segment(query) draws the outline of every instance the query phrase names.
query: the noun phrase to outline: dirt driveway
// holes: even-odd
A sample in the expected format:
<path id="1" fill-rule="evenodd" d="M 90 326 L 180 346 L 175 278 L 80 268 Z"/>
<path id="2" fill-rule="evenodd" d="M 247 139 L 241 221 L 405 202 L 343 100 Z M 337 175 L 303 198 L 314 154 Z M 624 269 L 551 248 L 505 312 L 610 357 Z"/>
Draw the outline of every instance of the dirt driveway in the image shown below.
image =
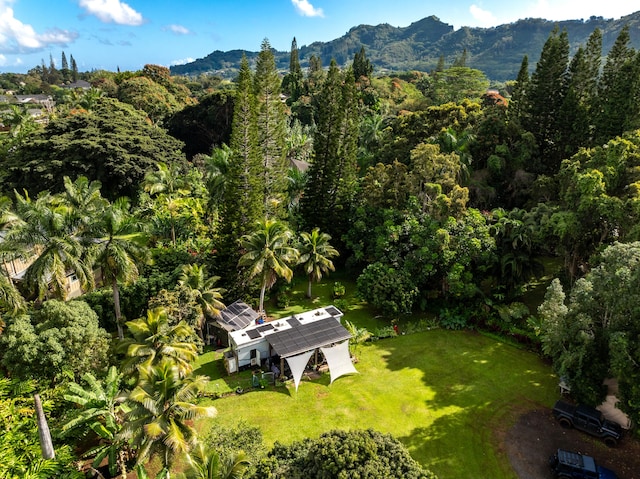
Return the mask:
<path id="1" fill-rule="evenodd" d="M 519 414 L 514 425 L 504 433 L 504 447 L 513 468 L 520 479 L 551 479 L 553 475 L 548 467 L 548 458 L 559 448 L 594 456 L 597 462 L 615 471 L 621 479 L 640 479 L 640 441 L 633 440 L 626 436 L 616 448 L 609 448 L 600 441 L 574 429 L 565 429 L 560 426 L 553 416 L 550 409 L 534 409 Z"/>

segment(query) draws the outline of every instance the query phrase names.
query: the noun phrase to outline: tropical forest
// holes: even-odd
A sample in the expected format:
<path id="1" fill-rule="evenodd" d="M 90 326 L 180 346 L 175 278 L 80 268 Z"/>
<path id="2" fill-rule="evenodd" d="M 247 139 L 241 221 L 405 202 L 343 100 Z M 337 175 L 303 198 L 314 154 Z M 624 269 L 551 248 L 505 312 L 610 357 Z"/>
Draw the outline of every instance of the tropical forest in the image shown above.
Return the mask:
<path id="1" fill-rule="evenodd" d="M 634 425 L 640 421 L 640 52 L 633 47 L 628 25 L 606 51 L 598 27 L 575 49 L 566 30 L 551 29 L 538 58 L 524 55 L 516 78 L 497 80 L 470 66 L 469 51 L 443 56 L 430 70 L 380 71 L 361 45 L 347 61 L 325 61 L 313 53 L 303 63 L 294 37 L 287 67 L 279 69 L 268 38 L 254 57 L 244 55 L 232 80 L 211 73 L 181 74 L 152 63 L 137 71 L 79 71 L 74 56 L 44 62 L 24 74 L 0 73 L 0 445 L 0 477 L 10 479 L 85 478 L 261 478 L 497 478 L 552 477 L 522 474 L 507 450 L 508 430 L 526 410 L 550 411 L 563 386 L 570 401 L 596 407 L 608 397 L 607 381 L 616 380 L 617 407 Z M 265 364 L 225 371 L 228 340 L 210 332 L 228 305 L 242 301 L 265 323 L 330 305 L 339 310 L 350 337 L 350 356 L 357 371 L 333 381 L 326 370 L 311 368 L 298 386 L 285 371 L 273 381 L 255 377 Z M 638 478 L 638 469 L 621 459 L 616 466 L 622 478 Z M 638 447 L 637 429 L 629 429 L 620 448 Z M 607 448 L 596 443 L 596 453 L 607 458 Z M 539 461 L 545 474 L 549 450 Z"/>

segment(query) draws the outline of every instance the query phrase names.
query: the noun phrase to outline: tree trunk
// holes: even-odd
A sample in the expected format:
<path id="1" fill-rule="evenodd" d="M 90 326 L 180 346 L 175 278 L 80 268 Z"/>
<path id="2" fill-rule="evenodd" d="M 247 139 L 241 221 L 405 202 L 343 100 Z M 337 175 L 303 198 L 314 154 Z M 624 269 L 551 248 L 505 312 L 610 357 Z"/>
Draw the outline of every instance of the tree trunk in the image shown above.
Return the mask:
<path id="1" fill-rule="evenodd" d="M 264 310 L 264 300 L 266 287 L 266 283 L 263 283 L 260 294 L 259 309 L 259 313 L 261 314 L 265 313 L 264 314 L 266 318 L 266 313 Z"/>
<path id="2" fill-rule="evenodd" d="M 55 452 L 53 447 L 51 435 L 49 429 L 43 409 L 39 394 L 35 394 L 34 398 L 38 430 L 43 459 L 55 459 Z"/>
<path id="3" fill-rule="evenodd" d="M 116 323 L 118 333 L 118 337 L 121 341 L 124 338 L 122 325 L 121 322 L 121 314 L 120 303 L 119 288 L 115 277 L 112 281 L 112 287 L 114 306 L 115 313 Z"/>
<path id="4" fill-rule="evenodd" d="M 307 298 L 311 299 L 312 295 L 312 276 L 310 275 L 309 277 L 307 293 Z"/>

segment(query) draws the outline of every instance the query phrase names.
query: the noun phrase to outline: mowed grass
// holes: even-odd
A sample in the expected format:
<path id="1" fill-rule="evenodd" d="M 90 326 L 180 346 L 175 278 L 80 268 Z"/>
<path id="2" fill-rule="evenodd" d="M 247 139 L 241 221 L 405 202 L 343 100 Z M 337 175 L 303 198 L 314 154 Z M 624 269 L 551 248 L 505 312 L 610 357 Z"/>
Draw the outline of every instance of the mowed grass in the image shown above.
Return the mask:
<path id="1" fill-rule="evenodd" d="M 550 368 L 534 354 L 475 332 L 434 329 L 428 331 L 371 342 L 356 348 L 358 374 L 339 378 L 331 385 L 328 373 L 313 381 L 304 379 L 296 393 L 293 383 L 237 395 L 231 393 L 239 386 L 248 389 L 252 372 L 246 371 L 229 376 L 225 372 L 220 352 L 209 351 L 199 357 L 195 373 L 209 375 L 212 380 L 207 391 L 226 395 L 210 402 L 218 408 L 219 414 L 213 421 L 229 427 L 242 421 L 259 426 L 268 449 L 277 441 L 285 443 L 317 436 L 328 430 L 371 428 L 394 435 L 406 446 L 414 458 L 437 474 L 440 479 L 516 479 L 503 448 L 504 434 L 515 419 L 515 411 L 541 406 L 550 407 L 557 397 L 557 381 Z M 333 283 L 339 280 L 347 291 L 341 303 L 345 319 L 372 331 L 390 324 L 388 318 L 379 317 L 357 298 L 355 284 L 342 274 L 334 273 L 313 286 L 313 299 L 306 299 L 306 281 L 304 277 L 295 277 L 289 296 L 291 300 L 287 308 L 277 308 L 272 300 L 267 306 L 267 315 L 278 318 L 332 304 Z M 408 322 L 425 318 L 421 316 L 399 318 L 401 327 Z M 197 424 L 204 431 L 213 422 Z"/>
<path id="2" fill-rule="evenodd" d="M 513 420 L 512 410 L 539 405 L 551 406 L 556 396 L 557 381 L 549 367 L 533 354 L 476 333 L 435 329 L 430 331 L 381 340 L 363 345 L 356 350 L 359 374 L 338 378 L 331 386 L 328 373 L 313 381 L 304 379 L 296 393 L 293 384 L 228 396 L 212 401 L 219 411 L 216 422 L 229 426 L 245 421 L 261 428 L 267 448 L 277 441 L 288 443 L 308 437 L 316 437 L 326 430 L 370 428 L 392 434 L 404 443 L 414 458 L 437 474 L 440 479 L 516 478 L 504 453 L 501 436 Z M 222 360 L 216 359 L 212 363 L 203 363 L 197 373 L 220 370 Z M 236 376 L 224 378 L 229 389 L 233 387 L 232 381 L 247 381 Z"/>

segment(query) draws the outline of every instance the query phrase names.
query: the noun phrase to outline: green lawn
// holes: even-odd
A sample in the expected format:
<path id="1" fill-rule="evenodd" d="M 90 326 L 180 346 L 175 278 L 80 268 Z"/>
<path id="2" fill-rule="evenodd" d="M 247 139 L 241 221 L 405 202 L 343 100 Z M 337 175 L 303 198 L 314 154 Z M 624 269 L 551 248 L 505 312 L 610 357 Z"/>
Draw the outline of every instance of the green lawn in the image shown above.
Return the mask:
<path id="1" fill-rule="evenodd" d="M 240 395 L 230 394 L 238 387 L 249 388 L 251 373 L 247 371 L 229 376 L 225 373 L 220 353 L 210 351 L 200 356 L 195 373 L 209 375 L 212 379 L 208 391 L 227 395 L 212 401 L 220 413 L 214 421 L 230 426 L 242 420 L 261 427 L 267 448 L 277 441 L 287 443 L 307 437 L 315 437 L 330 429 L 372 428 L 392 434 L 405 444 L 414 458 L 432 470 L 442 479 L 514 478 L 499 437 L 515 419 L 514 411 L 538 405 L 551 406 L 556 398 L 557 381 L 549 367 L 534 354 L 477 333 L 433 329 L 425 332 L 385 339 L 363 345 L 356 350 L 359 374 L 340 378 L 330 385 L 328 373 L 315 381 L 303 380 L 296 394 L 293 384 L 253 391 Z M 290 307 L 279 310 L 271 300 L 266 309 L 270 316 L 281 317 L 334 303 L 331 297 L 334 281 L 340 281 L 346 286 L 346 293 L 342 307 L 346 319 L 371 331 L 389 324 L 389 319 L 379 317 L 355 297 L 355 284 L 343 275 L 334 274 L 313 285 L 313 300 L 305 298 L 307 282 L 302 278 L 295 278 L 290 294 Z M 401 329 L 403 324 L 413 318 L 400 318 Z"/>
<path id="2" fill-rule="evenodd" d="M 303 380 L 296 394 L 293 384 L 224 397 L 213 401 L 219 412 L 217 422 L 229 426 L 241 420 L 260 426 L 268 447 L 276 441 L 289 442 L 307 437 L 314 437 L 331 428 L 372 428 L 393 434 L 407 446 L 413 457 L 436 473 L 440 479 L 515 478 L 501 449 L 495 430 L 505 430 L 512 418 L 511 409 L 537 404 L 551 406 L 556 396 L 556 380 L 548 367 L 532 354 L 473 332 L 456 332 L 437 329 L 421 333 L 382 340 L 362 346 L 357 352 L 360 360 L 356 366 L 360 374 L 340 378 L 330 385 L 328 373 L 314 381 Z M 200 368 L 198 372 L 217 367 L 209 363 Z M 237 375 L 226 379 L 230 388 Z"/>

